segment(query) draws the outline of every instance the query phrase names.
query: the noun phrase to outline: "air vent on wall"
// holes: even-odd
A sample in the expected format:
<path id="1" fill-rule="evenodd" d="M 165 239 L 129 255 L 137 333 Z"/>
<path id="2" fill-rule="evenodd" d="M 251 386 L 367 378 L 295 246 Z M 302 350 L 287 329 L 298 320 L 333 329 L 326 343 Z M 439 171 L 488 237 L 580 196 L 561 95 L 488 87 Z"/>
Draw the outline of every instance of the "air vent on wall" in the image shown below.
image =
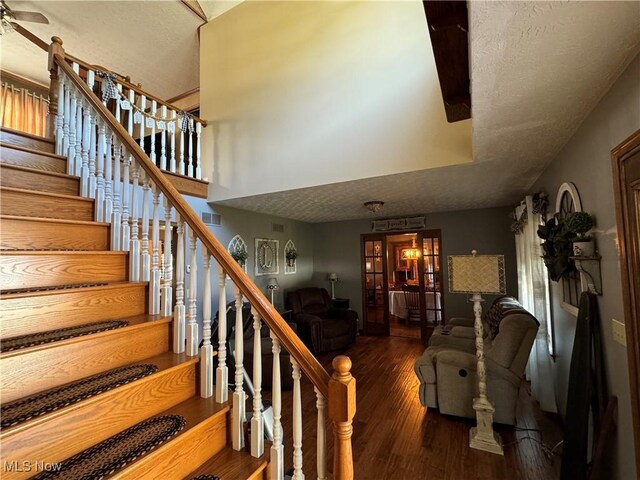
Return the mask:
<path id="1" fill-rule="evenodd" d="M 283 233 L 284 231 L 284 225 L 282 224 L 272 224 L 272 231 L 274 232 L 278 232 Z"/>
<path id="2" fill-rule="evenodd" d="M 218 226 L 221 225 L 221 215 L 219 214 L 215 214 L 207 212 L 202 212 L 201 215 L 202 220 L 205 224 L 210 225 Z"/>

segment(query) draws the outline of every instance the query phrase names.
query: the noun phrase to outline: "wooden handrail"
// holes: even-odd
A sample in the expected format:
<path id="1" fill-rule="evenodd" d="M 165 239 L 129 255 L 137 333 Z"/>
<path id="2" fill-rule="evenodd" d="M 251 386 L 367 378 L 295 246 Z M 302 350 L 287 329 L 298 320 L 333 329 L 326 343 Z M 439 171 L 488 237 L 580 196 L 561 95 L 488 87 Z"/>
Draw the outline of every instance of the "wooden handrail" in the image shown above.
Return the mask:
<path id="1" fill-rule="evenodd" d="M 329 398 L 329 388 L 330 376 L 264 295 L 253 283 L 249 277 L 215 237 L 156 165 L 153 164 L 146 154 L 99 99 L 73 70 L 63 55 L 53 50 L 50 65 L 57 64 L 91 105 L 123 143 L 128 151 L 138 162 L 148 176 L 168 199 L 181 217 L 185 221 L 231 279 L 240 289 L 249 302 L 280 340 L 282 345 L 296 361 L 314 385 L 325 398 Z"/>
<path id="2" fill-rule="evenodd" d="M 113 74 L 117 77 L 117 81 L 125 87 L 132 90 L 141 95 L 143 95 L 147 98 L 155 101 L 159 104 L 167 107 L 178 112 L 183 110 L 176 106 L 149 93 L 144 91 L 141 87 L 130 82 L 127 78 L 115 72 L 108 70 L 103 67 L 96 65 L 92 65 L 65 52 L 65 59 L 69 62 L 74 62 L 85 69 L 94 71 L 99 70 L 105 71 L 108 73 Z M 207 125 L 207 121 L 194 115 L 193 117 L 194 121 L 201 123 L 205 128 Z M 95 81 L 102 81 L 98 76 Z"/>

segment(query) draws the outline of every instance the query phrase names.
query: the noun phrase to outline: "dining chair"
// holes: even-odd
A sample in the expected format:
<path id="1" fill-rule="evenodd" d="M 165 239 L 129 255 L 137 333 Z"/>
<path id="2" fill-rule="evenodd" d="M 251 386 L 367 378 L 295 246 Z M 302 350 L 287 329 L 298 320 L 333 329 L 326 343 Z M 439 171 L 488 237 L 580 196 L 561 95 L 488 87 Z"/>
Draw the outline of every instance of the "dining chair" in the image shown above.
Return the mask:
<path id="1" fill-rule="evenodd" d="M 413 321 L 419 323 L 421 320 L 420 309 L 419 286 L 415 285 L 403 284 L 402 289 L 404 294 L 407 311 L 408 315 L 407 322 L 409 323 Z"/>

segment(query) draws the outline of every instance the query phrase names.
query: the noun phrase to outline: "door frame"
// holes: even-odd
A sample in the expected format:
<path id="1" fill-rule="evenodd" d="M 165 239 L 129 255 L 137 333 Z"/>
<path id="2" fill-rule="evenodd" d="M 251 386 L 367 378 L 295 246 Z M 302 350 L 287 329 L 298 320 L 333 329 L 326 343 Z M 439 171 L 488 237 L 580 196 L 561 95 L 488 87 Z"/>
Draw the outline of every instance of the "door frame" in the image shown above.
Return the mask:
<path id="1" fill-rule="evenodd" d="M 637 294 L 640 290 L 640 241 L 638 237 L 639 225 L 633 215 L 633 206 L 629 206 L 629 199 L 635 190 L 640 190 L 640 162 L 631 163 L 631 158 L 640 154 L 640 128 L 611 151 L 618 237 L 620 265 L 625 321 L 626 338 L 633 427 L 636 452 L 640 451 L 640 299 Z M 636 466 L 636 471 L 640 473 L 640 454 L 636 454 L 635 462 Z"/>

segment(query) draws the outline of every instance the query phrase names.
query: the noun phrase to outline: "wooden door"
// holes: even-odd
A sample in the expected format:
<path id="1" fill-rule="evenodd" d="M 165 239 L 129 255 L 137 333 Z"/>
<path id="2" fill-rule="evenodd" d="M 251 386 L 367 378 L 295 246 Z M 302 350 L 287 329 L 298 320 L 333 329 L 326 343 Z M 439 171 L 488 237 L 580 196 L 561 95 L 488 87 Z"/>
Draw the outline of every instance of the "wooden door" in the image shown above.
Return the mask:
<path id="1" fill-rule="evenodd" d="M 640 452 L 640 130 L 639 130 L 612 151 L 612 160 L 613 166 L 620 262 L 624 303 L 631 401 L 636 452 Z M 640 454 L 636 454 L 636 471 L 640 473 Z"/>
<path id="2" fill-rule="evenodd" d="M 362 236 L 361 252 L 362 262 L 363 308 L 363 320 L 365 335 L 389 335 L 388 298 L 387 265 L 386 257 L 387 253 L 386 236 L 378 234 L 367 234 Z"/>

